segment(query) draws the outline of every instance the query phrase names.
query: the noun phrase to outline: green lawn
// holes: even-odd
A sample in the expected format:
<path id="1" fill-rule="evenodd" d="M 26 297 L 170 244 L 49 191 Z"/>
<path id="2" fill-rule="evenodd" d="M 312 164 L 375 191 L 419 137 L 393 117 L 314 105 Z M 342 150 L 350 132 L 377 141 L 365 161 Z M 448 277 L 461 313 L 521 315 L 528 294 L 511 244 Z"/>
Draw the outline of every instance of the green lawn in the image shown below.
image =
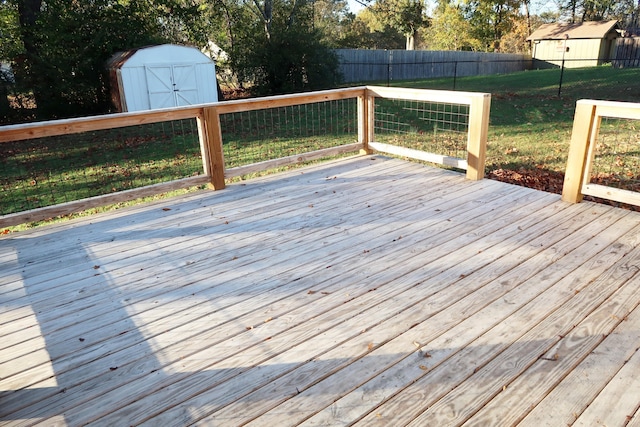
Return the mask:
<path id="1" fill-rule="evenodd" d="M 458 78 L 456 82 L 456 90 L 492 93 L 487 164 L 487 172 L 497 169 L 517 170 L 535 168 L 559 172 L 564 172 L 572 128 L 575 106 L 577 99 L 593 99 L 640 102 L 640 80 L 637 69 L 617 69 L 607 66 L 583 69 L 565 69 L 561 95 L 557 96 L 561 70 L 556 69 L 528 71 L 505 75 Z M 396 86 L 450 90 L 452 85 L 451 79 L 425 81 L 397 82 Z"/>
<path id="2" fill-rule="evenodd" d="M 0 215 L 202 173 L 196 126 L 193 120 L 49 139 L 2 144 L 0 154 Z M 576 100 L 584 98 L 627 101 L 640 101 L 640 81 L 637 69 L 619 69 L 604 67 L 565 70 L 561 95 L 557 95 L 560 73 L 557 69 L 521 72 L 505 75 L 457 78 L 456 90 L 492 93 L 487 165 L 488 176 L 552 191 L 559 191 L 567 157 Z M 323 103 L 223 116 L 223 135 L 227 168 L 355 141 L 357 133 L 355 100 L 345 100 L 334 103 Z M 378 134 L 379 139 L 419 148 L 430 137 L 440 154 L 457 155 L 465 131 L 456 127 L 447 129 L 434 121 L 428 122 L 411 106 L 394 106 L 388 101 L 377 101 L 393 120 L 407 125 L 399 133 L 387 132 L 383 123 Z M 621 161 L 620 144 L 602 144 L 609 152 L 602 156 L 620 167 L 599 172 L 601 177 L 636 179 L 637 161 Z M 393 82 L 395 86 L 452 90 L 453 79 Z M 634 123 L 614 124 L 610 129 L 624 129 L 625 144 L 635 151 L 637 136 Z M 436 117 L 451 116 L 455 111 L 448 108 L 437 112 Z M 419 109 L 441 108 L 421 105 Z"/>

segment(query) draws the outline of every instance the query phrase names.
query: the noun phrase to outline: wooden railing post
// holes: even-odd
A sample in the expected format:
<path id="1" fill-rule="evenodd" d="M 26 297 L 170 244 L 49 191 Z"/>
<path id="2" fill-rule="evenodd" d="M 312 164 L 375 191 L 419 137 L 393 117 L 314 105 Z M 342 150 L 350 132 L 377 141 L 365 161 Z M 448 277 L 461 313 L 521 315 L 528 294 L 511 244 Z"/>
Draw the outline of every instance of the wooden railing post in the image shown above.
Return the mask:
<path id="1" fill-rule="evenodd" d="M 209 186 L 215 190 L 225 189 L 224 164 L 224 160 L 222 142 L 222 135 L 220 121 L 220 116 L 215 106 L 210 106 L 203 109 L 202 119 L 199 119 L 199 126 L 201 148 L 203 156 L 204 171 L 210 178 Z"/>
<path id="2" fill-rule="evenodd" d="M 582 186 L 585 178 L 586 168 L 590 151 L 590 146 L 594 136 L 594 122 L 596 107 L 594 104 L 585 100 L 579 100 L 576 105 L 570 145 L 562 193 L 562 200 L 572 203 L 579 203 L 582 199 Z"/>
<path id="3" fill-rule="evenodd" d="M 360 150 L 360 154 L 370 154 L 374 151 L 369 148 L 369 142 L 373 142 L 373 104 L 374 98 L 365 87 L 362 95 L 358 96 L 357 101 L 358 113 L 358 141 L 362 146 Z"/>
<path id="4" fill-rule="evenodd" d="M 490 94 L 482 94 L 481 96 L 473 97 L 470 102 L 469 115 L 467 153 L 467 167 L 466 178 L 472 180 L 479 180 L 483 179 L 485 171 L 486 153 L 488 133 L 490 108 L 491 98 Z"/>

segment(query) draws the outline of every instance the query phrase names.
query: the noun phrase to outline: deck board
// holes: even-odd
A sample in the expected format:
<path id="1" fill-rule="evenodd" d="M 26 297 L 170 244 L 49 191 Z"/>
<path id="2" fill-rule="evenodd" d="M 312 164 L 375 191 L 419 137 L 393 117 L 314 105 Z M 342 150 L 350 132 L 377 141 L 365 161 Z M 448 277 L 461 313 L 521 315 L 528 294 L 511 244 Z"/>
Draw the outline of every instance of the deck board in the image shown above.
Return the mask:
<path id="1" fill-rule="evenodd" d="M 386 157 L 362 156 L 236 184 L 220 192 L 198 193 L 0 238 L 0 424 L 189 425 L 505 425 L 622 423 L 638 418 L 639 393 L 624 393 L 638 389 L 640 214 L 593 203 L 566 204 L 558 196 L 488 180 L 473 182 L 456 173 Z"/>

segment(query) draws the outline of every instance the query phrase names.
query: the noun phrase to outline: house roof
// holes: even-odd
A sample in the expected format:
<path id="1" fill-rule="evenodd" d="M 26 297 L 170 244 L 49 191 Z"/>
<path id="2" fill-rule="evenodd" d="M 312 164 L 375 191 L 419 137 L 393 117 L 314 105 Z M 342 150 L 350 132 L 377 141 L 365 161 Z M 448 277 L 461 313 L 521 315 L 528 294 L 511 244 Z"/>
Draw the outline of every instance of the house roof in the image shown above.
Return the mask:
<path id="1" fill-rule="evenodd" d="M 563 40 L 567 34 L 570 39 L 598 39 L 605 38 L 611 31 L 615 31 L 618 27 L 616 19 L 608 21 L 591 21 L 579 23 L 567 24 L 543 24 L 527 38 L 528 41 L 537 40 Z"/>

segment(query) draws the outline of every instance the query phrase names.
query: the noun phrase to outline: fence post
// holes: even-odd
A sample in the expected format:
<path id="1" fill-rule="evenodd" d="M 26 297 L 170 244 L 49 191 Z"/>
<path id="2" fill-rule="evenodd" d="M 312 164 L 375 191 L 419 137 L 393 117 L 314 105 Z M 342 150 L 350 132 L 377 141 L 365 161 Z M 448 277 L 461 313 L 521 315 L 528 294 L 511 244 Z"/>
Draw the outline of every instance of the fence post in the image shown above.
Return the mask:
<path id="1" fill-rule="evenodd" d="M 216 107 L 203 107 L 203 112 L 202 119 L 199 119 L 198 128 L 199 128 L 201 148 L 203 155 L 204 172 L 209 176 L 210 180 L 209 187 L 215 190 L 225 189 L 224 168 L 224 161 L 222 143 L 222 136 L 220 122 L 220 117 Z"/>
<path id="2" fill-rule="evenodd" d="M 467 167 L 466 178 L 472 180 L 481 180 L 484 176 L 485 171 L 486 153 L 491 98 L 491 94 L 479 94 L 479 96 L 474 96 L 471 101 L 469 115 L 469 124 L 467 150 Z"/>
<path id="3" fill-rule="evenodd" d="M 369 149 L 369 142 L 373 141 L 373 105 L 374 97 L 369 94 L 369 90 L 365 87 L 362 94 L 357 98 L 358 120 L 358 142 L 363 145 L 360 150 L 360 154 L 372 154 L 373 150 Z"/>
<path id="4" fill-rule="evenodd" d="M 590 150 L 590 146 L 595 136 L 593 135 L 595 114 L 596 108 L 594 104 L 584 100 L 579 100 L 576 105 L 570 145 L 562 193 L 562 200 L 572 203 L 579 203 L 582 199 L 582 186 L 586 172 L 586 166 Z"/>

